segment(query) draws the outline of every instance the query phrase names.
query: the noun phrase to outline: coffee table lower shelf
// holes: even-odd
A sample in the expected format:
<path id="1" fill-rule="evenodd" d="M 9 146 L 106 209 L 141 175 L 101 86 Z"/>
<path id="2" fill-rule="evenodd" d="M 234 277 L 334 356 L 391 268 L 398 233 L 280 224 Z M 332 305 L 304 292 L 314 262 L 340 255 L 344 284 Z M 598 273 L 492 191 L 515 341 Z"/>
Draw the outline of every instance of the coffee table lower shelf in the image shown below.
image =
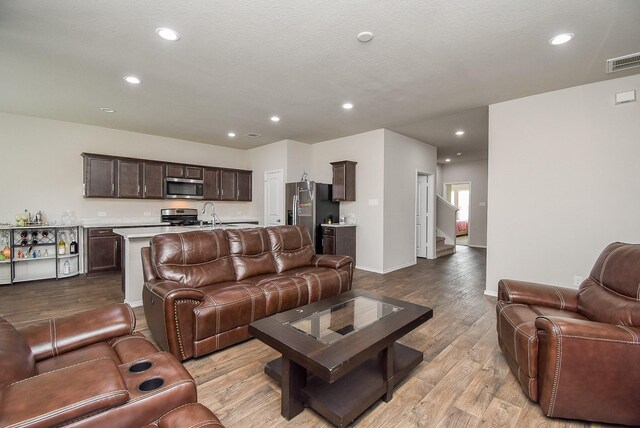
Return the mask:
<path id="1" fill-rule="evenodd" d="M 383 352 L 362 364 L 333 383 L 328 383 L 311 374 L 307 375 L 306 385 L 301 389 L 301 397 L 306 404 L 338 427 L 343 427 L 347 425 L 387 393 L 387 384 L 383 376 Z M 417 366 L 423 361 L 423 353 L 418 351 L 395 342 L 394 347 L 394 357 L 393 374 L 390 378 L 389 382 L 392 389 Z M 264 372 L 281 385 L 282 359 L 278 358 L 266 364 Z"/>

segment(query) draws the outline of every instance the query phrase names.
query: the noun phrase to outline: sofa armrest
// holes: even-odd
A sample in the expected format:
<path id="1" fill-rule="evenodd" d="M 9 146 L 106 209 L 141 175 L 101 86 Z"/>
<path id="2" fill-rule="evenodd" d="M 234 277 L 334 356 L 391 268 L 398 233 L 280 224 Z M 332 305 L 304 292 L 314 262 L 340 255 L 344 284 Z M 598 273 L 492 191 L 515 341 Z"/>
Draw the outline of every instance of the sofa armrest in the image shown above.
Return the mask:
<path id="1" fill-rule="evenodd" d="M 135 328 L 135 316 L 129 304 L 110 304 L 64 317 L 46 319 L 18 329 L 31 348 L 37 362 L 46 359 L 83 347 L 96 343 L 132 333 Z"/>
<path id="2" fill-rule="evenodd" d="M 520 303 L 532 305 L 540 305 L 574 312 L 578 312 L 578 290 L 524 281 L 520 281 L 507 279 L 501 279 L 498 284 L 498 300 L 513 303 Z"/>
<path id="3" fill-rule="evenodd" d="M 153 279 L 146 282 L 143 289 L 143 305 L 148 327 L 157 343 L 163 350 L 171 352 L 178 360 L 183 361 L 193 355 L 193 331 L 195 323 L 193 310 L 203 302 L 205 296 L 203 292 L 196 288 L 186 286 L 177 282 L 159 279 Z"/>
<path id="4" fill-rule="evenodd" d="M 310 263 L 312 265 L 316 267 L 324 267 L 336 269 L 341 269 L 353 264 L 353 260 L 350 256 L 338 255 L 314 255 Z"/>
<path id="5" fill-rule="evenodd" d="M 22 380 L 6 386 L 1 392 L 0 409 L 0 426 L 16 426 L 43 427 L 58 426 L 126 403 L 129 399 L 129 394 L 116 363 L 109 357 L 85 362 Z"/>
<path id="6" fill-rule="evenodd" d="M 635 363 L 640 360 L 640 328 L 621 326 L 555 316 L 543 316 L 536 319 L 535 324 L 538 331 L 538 400 L 545 414 L 550 417 L 559 417 L 607 422 L 628 425 L 640 425 L 640 414 L 637 410 L 637 401 L 640 396 L 640 371 Z"/>

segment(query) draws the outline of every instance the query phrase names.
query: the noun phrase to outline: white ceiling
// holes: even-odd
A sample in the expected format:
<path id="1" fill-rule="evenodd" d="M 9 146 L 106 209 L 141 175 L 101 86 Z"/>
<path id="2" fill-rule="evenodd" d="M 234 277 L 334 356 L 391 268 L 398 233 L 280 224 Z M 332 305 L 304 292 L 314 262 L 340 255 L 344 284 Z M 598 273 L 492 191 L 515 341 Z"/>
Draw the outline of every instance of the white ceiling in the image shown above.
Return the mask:
<path id="1" fill-rule="evenodd" d="M 640 1 L 634 0 L 368 0 L 191 0 L 187 2 L 160 0 L 0 0 L 0 111 L 89 124 L 239 148 L 249 148 L 285 139 L 313 143 L 384 127 L 439 147 L 439 159 L 449 156 L 462 160 L 487 158 L 487 104 L 635 73 L 640 69 L 605 75 L 605 59 L 640 51 Z M 163 25 L 179 31 L 181 39 L 174 43 L 161 40 L 154 31 Z M 547 43 L 554 34 L 568 31 L 576 34 L 574 41 L 554 48 Z M 143 84 L 135 88 L 121 79 L 129 73 L 143 78 Z M 360 31 L 372 31 L 376 37 L 367 44 L 355 40 Z M 339 106 L 347 100 L 356 104 L 351 112 Z M 113 115 L 98 111 L 101 106 L 117 109 Z M 275 125 L 268 118 L 277 113 L 283 120 Z M 460 127 L 467 132 L 461 139 L 452 134 Z M 225 135 L 231 129 L 239 135 L 233 140 Z M 262 134 L 258 139 L 244 136 L 250 132 Z"/>

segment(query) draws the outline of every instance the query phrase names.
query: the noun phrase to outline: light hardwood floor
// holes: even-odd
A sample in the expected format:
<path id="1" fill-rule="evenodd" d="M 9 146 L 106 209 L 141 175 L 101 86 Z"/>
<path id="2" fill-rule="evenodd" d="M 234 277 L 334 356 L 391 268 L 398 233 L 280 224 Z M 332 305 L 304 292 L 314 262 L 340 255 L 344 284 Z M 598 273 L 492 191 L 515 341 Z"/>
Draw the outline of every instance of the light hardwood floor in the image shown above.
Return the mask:
<path id="1" fill-rule="evenodd" d="M 498 346 L 495 328 L 495 299 L 484 295 L 485 273 L 485 250 L 459 246 L 456 254 L 435 260 L 419 260 L 417 265 L 384 275 L 355 270 L 354 288 L 365 289 L 432 307 L 435 315 L 432 319 L 403 338 L 401 342 L 424 352 L 424 361 L 397 388 L 393 398 L 388 404 L 380 401 L 354 422 L 356 427 L 533 427 L 590 426 L 583 422 L 544 418 L 538 405 L 527 399 L 509 370 Z M 290 422 L 280 416 L 280 388 L 263 373 L 263 365 L 279 355 L 266 345 L 254 339 L 202 358 L 186 361 L 185 366 L 197 382 L 200 402 L 212 409 L 227 427 L 322 427 L 331 425 L 313 411 L 307 408 Z M 0 314 L 15 324 L 67 314 L 109 302 L 121 302 L 119 275 L 88 280 L 81 277 L 57 281 L 43 281 L 0 287 Z M 136 308 L 137 329 L 150 338 L 142 308 Z"/>

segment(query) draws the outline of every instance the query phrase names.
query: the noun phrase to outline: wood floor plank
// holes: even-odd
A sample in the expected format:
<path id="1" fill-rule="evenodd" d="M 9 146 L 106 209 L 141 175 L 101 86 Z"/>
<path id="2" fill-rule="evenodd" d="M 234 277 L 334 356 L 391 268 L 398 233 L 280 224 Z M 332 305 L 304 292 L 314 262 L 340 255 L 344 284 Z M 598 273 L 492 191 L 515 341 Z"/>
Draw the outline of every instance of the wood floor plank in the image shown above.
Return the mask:
<path id="1" fill-rule="evenodd" d="M 581 422 L 545 418 L 538 405 L 527 398 L 509 369 L 497 344 L 495 325 L 495 299 L 485 296 L 485 250 L 459 246 L 456 254 L 434 260 L 419 259 L 415 266 L 383 275 L 359 270 L 354 271 L 354 288 L 368 290 L 432 307 L 434 311 L 434 318 L 403 338 L 402 342 L 423 351 L 426 359 L 399 385 L 390 403 L 380 401 L 353 422 L 353 426 L 388 428 L 481 426 L 504 427 L 566 427 L 603 426 Z M 228 428 L 265 427 L 331 427 L 329 423 L 311 409 L 306 409 L 289 422 L 280 416 L 280 387 L 263 373 L 263 364 L 280 355 L 258 340 L 250 340 L 221 351 L 196 359 L 185 361 L 184 365 L 197 382 L 199 401 L 213 410 Z M 120 274 L 89 279 L 82 277 L 21 283 L 11 286 L 0 286 L 0 314 L 13 323 L 21 324 L 54 316 L 62 316 L 109 303 L 122 301 Z M 151 339 L 142 308 L 134 308 L 138 321 L 135 329 Z"/>

